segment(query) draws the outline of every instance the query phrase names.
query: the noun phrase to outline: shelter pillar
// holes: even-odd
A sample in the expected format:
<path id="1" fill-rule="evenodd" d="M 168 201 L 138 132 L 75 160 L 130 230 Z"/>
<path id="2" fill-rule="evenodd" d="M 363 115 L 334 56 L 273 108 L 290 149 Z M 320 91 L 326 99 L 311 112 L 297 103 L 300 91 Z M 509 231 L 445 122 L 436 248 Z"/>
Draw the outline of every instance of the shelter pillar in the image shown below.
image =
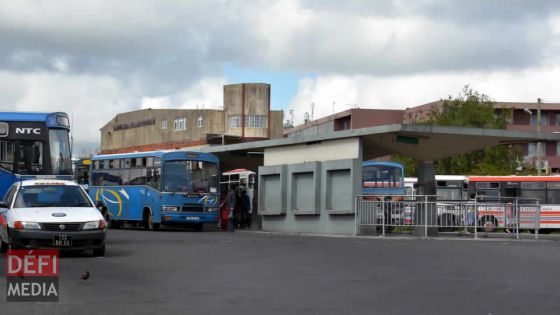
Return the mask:
<path id="1" fill-rule="evenodd" d="M 418 174 L 417 187 L 418 195 L 428 196 L 424 199 L 418 199 L 419 205 L 415 213 L 415 219 L 416 225 L 414 229 L 414 235 L 422 236 L 426 234 L 429 236 L 437 235 L 438 231 L 437 226 L 437 207 L 436 203 L 437 199 L 436 194 L 435 166 L 433 161 L 420 161 L 418 167 Z M 425 201 L 422 204 L 421 201 Z"/>

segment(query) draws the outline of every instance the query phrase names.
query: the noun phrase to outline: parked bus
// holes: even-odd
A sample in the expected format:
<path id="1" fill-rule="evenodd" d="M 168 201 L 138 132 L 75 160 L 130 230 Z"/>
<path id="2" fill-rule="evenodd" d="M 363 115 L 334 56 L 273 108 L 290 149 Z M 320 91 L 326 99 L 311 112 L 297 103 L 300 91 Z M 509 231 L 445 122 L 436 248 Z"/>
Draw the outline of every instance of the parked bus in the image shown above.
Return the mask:
<path id="1" fill-rule="evenodd" d="M 87 191 L 89 187 L 89 179 L 90 173 L 91 159 L 87 158 L 82 158 L 74 161 L 73 164 L 74 181 L 78 183 L 83 188 Z"/>
<path id="2" fill-rule="evenodd" d="M 44 177 L 72 180 L 72 173 L 71 152 L 69 138 L 70 125 L 68 115 L 62 112 L 46 113 L 14 112 L 0 112 L 0 198 L 4 195 L 9 187 L 17 180 Z"/>
<path id="3" fill-rule="evenodd" d="M 362 191 L 363 195 L 385 196 L 389 195 L 400 196 L 406 195 L 404 177 L 404 168 L 401 163 L 391 162 L 367 161 L 362 163 Z"/>
<path id="4" fill-rule="evenodd" d="M 93 156 L 92 161 L 89 189 L 90 197 L 95 201 L 110 224 L 117 226 L 126 221 L 140 223 L 148 230 L 157 230 L 161 224 L 184 224 L 192 226 L 198 231 L 202 231 L 203 223 L 218 223 L 219 194 L 220 192 L 218 183 L 219 167 L 219 160 L 215 155 L 205 153 L 182 151 L 153 151 L 149 152 Z"/>
<path id="5" fill-rule="evenodd" d="M 238 224 L 250 227 L 253 220 L 253 212 L 256 183 L 256 173 L 252 171 L 244 169 L 236 169 L 222 173 L 220 185 L 221 189 L 224 193 L 223 197 L 225 198 L 225 191 L 226 193 L 229 185 L 238 190 L 238 193 L 245 190 L 250 201 L 250 207 L 248 211 L 248 216 L 245 221 L 242 217 L 238 223 Z M 227 219 L 228 214 L 227 207 L 223 207 L 221 210 L 222 222 L 222 228 L 227 228 Z"/>
<path id="6" fill-rule="evenodd" d="M 560 176 L 469 176 L 469 198 L 476 198 L 481 202 L 503 203 L 507 205 L 502 207 L 497 207 L 490 212 L 479 213 L 479 217 L 483 216 L 484 221 L 481 225 L 488 223 L 498 227 L 503 227 L 504 225 L 506 214 L 504 213 L 508 208 L 507 204 L 516 198 L 522 198 L 534 200 L 538 200 L 541 206 L 540 227 L 543 232 L 549 232 L 553 229 L 560 229 Z M 520 199 L 522 203 L 524 199 Z"/>
<path id="7" fill-rule="evenodd" d="M 467 200 L 469 199 L 468 188 L 468 177 L 460 175 L 435 175 L 436 183 L 436 193 L 438 201 L 454 201 Z M 405 177 L 405 190 L 407 196 L 416 195 L 417 193 L 417 177 Z"/>
<path id="8" fill-rule="evenodd" d="M 220 184 L 222 191 L 226 192 L 228 186 L 237 187 L 238 191 L 245 190 L 250 199 L 251 203 L 251 207 L 249 211 L 250 215 L 252 213 L 255 188 L 256 178 L 256 173 L 252 171 L 244 169 L 236 169 L 222 173 L 221 180 Z"/>
<path id="9" fill-rule="evenodd" d="M 449 226 L 456 225 L 461 218 L 457 214 L 461 212 L 460 207 L 456 202 L 461 201 L 468 200 L 468 179 L 466 176 L 458 175 L 435 175 L 436 185 L 436 191 L 438 211 L 438 223 L 441 225 L 447 225 Z M 413 177 L 407 177 L 405 180 L 406 199 L 414 200 L 414 197 L 407 197 L 417 195 L 417 178 Z M 410 211 L 405 211 L 404 218 L 405 224 L 411 224 L 413 215 L 411 209 L 407 209 Z M 450 229 L 444 228 L 440 230 L 445 231 Z"/>

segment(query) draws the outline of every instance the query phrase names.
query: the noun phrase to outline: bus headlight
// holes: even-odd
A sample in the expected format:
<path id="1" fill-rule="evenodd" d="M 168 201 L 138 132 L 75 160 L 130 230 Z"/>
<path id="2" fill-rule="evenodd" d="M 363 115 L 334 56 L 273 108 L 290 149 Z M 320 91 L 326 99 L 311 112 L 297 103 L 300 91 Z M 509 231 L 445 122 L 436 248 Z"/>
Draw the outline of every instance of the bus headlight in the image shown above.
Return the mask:
<path id="1" fill-rule="evenodd" d="M 177 206 L 162 206 L 161 209 L 162 212 L 175 212 L 179 211 L 179 207 Z"/>
<path id="2" fill-rule="evenodd" d="M 219 208 L 207 208 L 207 212 L 215 212 L 219 210 Z"/>

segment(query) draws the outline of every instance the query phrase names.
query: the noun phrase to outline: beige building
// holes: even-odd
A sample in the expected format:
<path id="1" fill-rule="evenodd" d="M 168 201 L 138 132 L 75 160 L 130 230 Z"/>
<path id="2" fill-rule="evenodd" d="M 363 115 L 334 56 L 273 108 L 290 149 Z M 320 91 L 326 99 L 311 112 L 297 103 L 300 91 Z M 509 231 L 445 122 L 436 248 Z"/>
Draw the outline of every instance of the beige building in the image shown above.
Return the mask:
<path id="1" fill-rule="evenodd" d="M 261 83 L 244 83 L 224 86 L 224 103 L 223 110 L 199 109 L 146 109 L 119 114 L 101 128 L 101 153 L 120 153 L 161 149 L 174 149 L 204 145 L 233 143 L 278 138 L 283 137 L 283 112 L 270 110 L 270 85 Z"/>

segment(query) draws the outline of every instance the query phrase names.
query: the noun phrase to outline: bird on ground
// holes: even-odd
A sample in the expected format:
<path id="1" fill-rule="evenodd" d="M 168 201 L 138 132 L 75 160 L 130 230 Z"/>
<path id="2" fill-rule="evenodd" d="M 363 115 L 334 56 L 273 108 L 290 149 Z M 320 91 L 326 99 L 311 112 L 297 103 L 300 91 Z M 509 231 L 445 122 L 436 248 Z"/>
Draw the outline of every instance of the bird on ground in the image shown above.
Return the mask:
<path id="1" fill-rule="evenodd" d="M 84 281 L 84 283 L 88 283 L 87 282 L 90 277 L 90 273 L 89 270 L 86 270 L 82 275 L 81 273 L 80 279 Z"/>

